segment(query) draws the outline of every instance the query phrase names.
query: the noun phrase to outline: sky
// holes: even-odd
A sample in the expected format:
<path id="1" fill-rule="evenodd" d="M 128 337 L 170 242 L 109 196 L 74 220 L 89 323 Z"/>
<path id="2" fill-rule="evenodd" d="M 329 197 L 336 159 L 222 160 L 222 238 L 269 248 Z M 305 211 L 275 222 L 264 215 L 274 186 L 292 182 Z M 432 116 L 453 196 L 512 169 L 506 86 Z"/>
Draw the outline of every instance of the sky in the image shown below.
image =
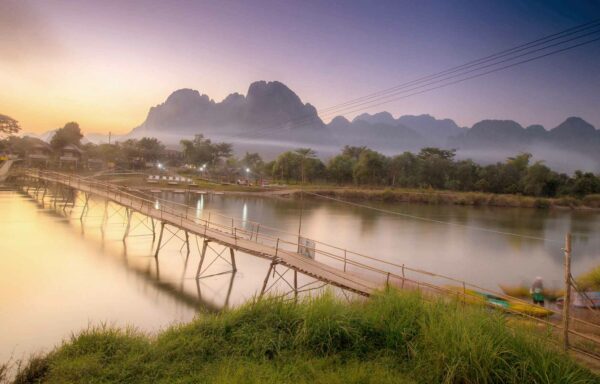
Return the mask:
<path id="1" fill-rule="evenodd" d="M 342 1 L 328 0 L 184 1 L 0 0 L 0 112 L 18 120 L 25 131 L 38 133 L 63 126 L 66 122 L 77 121 L 86 133 L 125 133 L 143 122 L 150 107 L 163 102 L 171 92 L 181 88 L 195 89 L 219 101 L 234 91 L 245 94 L 250 83 L 259 80 L 277 80 L 283 82 L 300 96 L 302 100 L 322 109 L 513 47 L 600 17 L 600 2 L 588 0 L 570 1 L 537 0 L 521 1 L 456 0 L 432 1 Z M 552 128 L 570 116 L 580 116 L 600 129 L 600 41 L 586 46 L 466 82 L 347 115 L 387 110 L 395 116 L 427 113 L 439 118 L 451 118 L 462 126 L 470 126 L 481 119 L 512 119 L 524 125 L 539 124 Z"/>

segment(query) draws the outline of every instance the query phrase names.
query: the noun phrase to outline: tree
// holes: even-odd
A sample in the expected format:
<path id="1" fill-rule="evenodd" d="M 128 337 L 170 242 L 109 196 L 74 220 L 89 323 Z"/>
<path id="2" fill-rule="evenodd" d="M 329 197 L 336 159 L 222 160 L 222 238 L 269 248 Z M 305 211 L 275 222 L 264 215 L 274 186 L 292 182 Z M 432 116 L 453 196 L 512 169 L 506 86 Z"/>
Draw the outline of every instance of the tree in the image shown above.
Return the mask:
<path id="1" fill-rule="evenodd" d="M 419 163 L 417 157 L 410 152 L 404 152 L 403 154 L 395 156 L 389 161 L 389 176 L 392 186 L 398 185 L 405 187 L 413 187 L 417 185 L 417 179 Z"/>
<path id="2" fill-rule="evenodd" d="M 451 182 L 451 189 L 455 189 L 463 191 L 470 191 L 475 189 L 475 185 L 478 180 L 478 175 L 480 166 L 475 163 L 471 159 L 457 162 L 454 166 L 454 171 Z"/>
<path id="3" fill-rule="evenodd" d="M 221 143 L 217 143 L 212 146 L 212 159 L 211 164 L 215 165 L 223 158 L 228 158 L 232 156 L 232 144 L 223 142 Z"/>
<path id="4" fill-rule="evenodd" d="M 304 183 L 306 178 L 306 160 L 312 158 L 316 157 L 316 152 L 310 148 L 299 148 L 295 150 L 295 153 L 299 155 L 300 157 L 300 166 L 301 182 Z"/>
<path id="5" fill-rule="evenodd" d="M 12 135 L 18 133 L 21 129 L 21 128 L 18 122 L 14 119 L 8 116 L 0 114 L 0 134 Z"/>
<path id="6" fill-rule="evenodd" d="M 241 159 L 241 163 L 243 167 L 248 168 L 255 173 L 262 173 L 264 165 L 264 161 L 258 153 L 250 153 L 246 152 L 245 156 Z"/>
<path id="7" fill-rule="evenodd" d="M 386 178 L 386 157 L 378 152 L 368 149 L 361 152 L 358 160 L 353 170 L 354 181 L 358 184 L 380 184 L 384 182 Z"/>
<path id="8" fill-rule="evenodd" d="M 539 196 L 554 196 L 556 193 L 557 186 L 552 182 L 557 179 L 556 174 L 549 168 L 539 161 L 528 167 L 528 168 L 523 179 L 523 192 L 528 195 Z"/>
<path id="9" fill-rule="evenodd" d="M 156 161 L 161 157 L 165 147 L 157 138 L 144 137 L 139 140 L 136 144 L 139 150 L 140 155 L 144 161 Z"/>
<path id="10" fill-rule="evenodd" d="M 79 146 L 83 135 L 79 126 L 77 122 L 68 122 L 64 127 L 57 130 L 51 140 L 50 144 L 54 150 L 60 150 L 68 145 L 74 145 Z"/>
<path id="11" fill-rule="evenodd" d="M 227 158 L 231 156 L 232 152 L 232 144 L 228 143 L 212 143 L 210 139 L 204 138 L 203 134 L 196 134 L 193 140 L 181 140 L 180 143 L 183 149 L 183 153 L 184 157 L 188 163 L 199 165 L 206 164 L 216 165 L 221 158 Z"/>
<path id="12" fill-rule="evenodd" d="M 430 147 L 422 149 L 418 155 L 419 163 L 419 180 L 421 185 L 440 189 L 446 187 L 453 167 L 453 159 L 455 155 L 455 150 L 446 150 Z"/>
<path id="13" fill-rule="evenodd" d="M 294 152 L 288 151 L 279 155 L 275 161 L 272 171 L 273 177 L 278 178 L 281 180 L 285 180 L 288 182 L 292 179 L 299 180 L 301 176 L 299 172 L 301 163 L 301 159 L 299 155 Z"/>
<path id="14" fill-rule="evenodd" d="M 585 173 L 579 170 L 575 172 L 575 176 L 572 183 L 571 193 L 577 196 L 582 197 L 589 194 L 595 194 L 600 193 L 600 178 L 595 176 L 593 173 L 589 172 Z"/>
<path id="15" fill-rule="evenodd" d="M 355 147 L 357 146 L 350 146 L 346 145 L 342 150 L 342 155 L 344 155 L 354 159 L 357 160 L 362 152 L 367 150 L 369 149 L 365 146 Z"/>
<path id="16" fill-rule="evenodd" d="M 357 160 L 347 155 L 341 154 L 330 159 L 327 166 L 327 172 L 330 178 L 336 182 L 340 184 L 342 183 L 351 182 L 353 178 L 353 169 Z"/>

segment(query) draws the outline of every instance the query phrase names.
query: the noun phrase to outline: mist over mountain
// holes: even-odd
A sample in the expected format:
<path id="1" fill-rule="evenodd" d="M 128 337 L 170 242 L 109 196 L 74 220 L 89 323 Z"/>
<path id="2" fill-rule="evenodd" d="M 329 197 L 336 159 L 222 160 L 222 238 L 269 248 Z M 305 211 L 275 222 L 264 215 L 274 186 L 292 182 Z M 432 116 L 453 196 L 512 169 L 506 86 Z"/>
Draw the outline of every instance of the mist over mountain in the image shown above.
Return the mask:
<path id="1" fill-rule="evenodd" d="M 183 89 L 173 92 L 164 103 L 151 108 L 144 123 L 133 130 L 130 136 L 136 137 L 149 135 L 172 136 L 190 135 L 201 133 L 205 136 L 243 140 L 252 140 L 265 138 L 272 141 L 318 143 L 324 140 L 331 141 L 325 126 L 312 105 L 303 102 L 297 95 L 281 82 L 258 81 L 251 84 L 245 96 L 237 93 L 231 94 L 219 103 L 195 90 Z"/>
<path id="2" fill-rule="evenodd" d="M 220 102 L 216 102 L 208 96 L 191 89 L 181 89 L 174 92 L 162 103 L 151 108 L 144 122 L 125 136 L 113 136 L 113 141 L 150 136 L 157 137 L 170 147 L 176 147 L 181 139 L 200 133 L 214 140 L 233 142 L 236 153 L 256 151 L 271 159 L 285 150 L 308 146 L 316 150 L 320 157 L 327 158 L 345 145 L 367 146 L 389 155 L 409 151 L 418 152 L 422 147 L 433 146 L 457 150 L 458 158 L 470 158 L 483 164 L 501 161 L 520 152 L 531 152 L 535 160 L 544 160 L 547 165 L 559 171 L 571 172 L 577 169 L 600 172 L 600 131 L 580 117 L 570 117 L 554 128 L 547 129 L 541 125 L 522 126 L 513 120 L 483 120 L 468 128 L 458 126 L 452 119 L 437 119 L 430 115 L 405 115 L 397 118 L 385 111 L 373 114 L 365 113 L 357 116 L 351 121 L 341 115 L 324 124 L 314 106 L 302 101 L 300 97 L 281 82 L 258 81 L 251 84 L 246 94 L 232 93 Z M 106 138 L 101 135 L 88 135 L 91 142 L 106 142 Z"/>

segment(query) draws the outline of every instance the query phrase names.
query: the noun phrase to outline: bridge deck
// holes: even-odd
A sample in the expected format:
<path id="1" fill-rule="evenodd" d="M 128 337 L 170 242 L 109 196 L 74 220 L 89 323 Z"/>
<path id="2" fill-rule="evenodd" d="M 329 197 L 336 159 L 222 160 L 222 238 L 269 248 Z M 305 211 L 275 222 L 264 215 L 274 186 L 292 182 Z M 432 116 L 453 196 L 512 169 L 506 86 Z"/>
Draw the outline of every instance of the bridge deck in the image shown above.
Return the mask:
<path id="1" fill-rule="evenodd" d="M 377 289 L 382 288 L 380 284 L 332 266 L 278 246 L 274 246 L 240 236 L 234 231 L 230 233 L 217 228 L 211 227 L 211 223 L 205 221 L 198 223 L 196 218 L 190 218 L 176 212 L 170 212 L 152 205 L 146 200 L 121 191 L 114 187 L 97 187 L 93 182 L 87 182 L 80 178 L 73 178 L 30 173 L 28 176 L 49 182 L 58 183 L 104 198 L 147 216 L 206 239 L 245 253 L 271 260 L 323 282 L 367 296 Z"/>

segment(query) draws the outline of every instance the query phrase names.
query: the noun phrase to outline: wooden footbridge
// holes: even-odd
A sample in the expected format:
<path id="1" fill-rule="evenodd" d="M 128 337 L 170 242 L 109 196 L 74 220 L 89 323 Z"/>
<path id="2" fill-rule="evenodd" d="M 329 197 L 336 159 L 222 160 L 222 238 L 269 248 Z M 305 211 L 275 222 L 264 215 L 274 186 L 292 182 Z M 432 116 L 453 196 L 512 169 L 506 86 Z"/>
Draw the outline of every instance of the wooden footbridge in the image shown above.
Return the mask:
<path id="1" fill-rule="evenodd" d="M 340 247 L 299 236 L 243 219 L 229 217 L 213 212 L 204 211 L 199 215 L 196 208 L 146 195 L 141 191 L 84 177 L 49 171 L 23 170 L 13 178 L 28 193 L 43 200 L 49 191 L 54 196 L 62 196 L 63 209 L 69 205 L 75 206 L 76 199 L 82 199 L 81 220 L 89 209 L 90 196 L 105 201 L 103 222 L 107 217 L 109 204 L 115 204 L 120 209 L 124 209 L 126 224 L 123 240 L 129 235 L 134 214 L 140 215 L 151 223 L 152 237 L 156 238 L 156 227 L 160 226 L 154 254 L 157 258 L 165 244 L 175 237 L 181 239 L 190 253 L 190 237 L 195 237 L 200 255 L 200 259 L 196 274 L 197 279 L 217 275 L 207 273 L 215 261 L 219 259 L 226 261 L 234 273 L 237 269 L 236 262 L 236 251 L 271 261 L 263 282 L 260 295 L 267 293 L 280 281 L 289 288 L 286 295 L 293 294 L 296 298 L 299 293 L 318 288 L 307 288 L 314 282 L 298 286 L 298 272 L 324 285 L 328 284 L 356 294 L 367 296 L 390 285 L 403 289 L 415 289 L 425 293 L 424 298 L 435 296 L 453 297 L 464 302 L 487 302 L 484 295 L 490 295 L 526 305 L 530 304 L 519 299 L 450 277 L 409 267 L 355 252 Z M 527 317 L 545 326 L 600 347 L 600 338 L 561 325 L 570 323 L 562 321 L 560 312 L 551 311 L 553 319 L 541 319 L 522 312 L 515 312 L 503 307 L 504 311 Z M 567 317 L 571 323 L 587 329 L 593 329 L 595 334 L 600 334 L 600 325 L 574 317 Z M 566 344 L 568 348 L 600 360 L 600 354 L 583 351 L 578 347 Z M 223 248 L 219 251 L 214 245 L 219 245 Z"/>

